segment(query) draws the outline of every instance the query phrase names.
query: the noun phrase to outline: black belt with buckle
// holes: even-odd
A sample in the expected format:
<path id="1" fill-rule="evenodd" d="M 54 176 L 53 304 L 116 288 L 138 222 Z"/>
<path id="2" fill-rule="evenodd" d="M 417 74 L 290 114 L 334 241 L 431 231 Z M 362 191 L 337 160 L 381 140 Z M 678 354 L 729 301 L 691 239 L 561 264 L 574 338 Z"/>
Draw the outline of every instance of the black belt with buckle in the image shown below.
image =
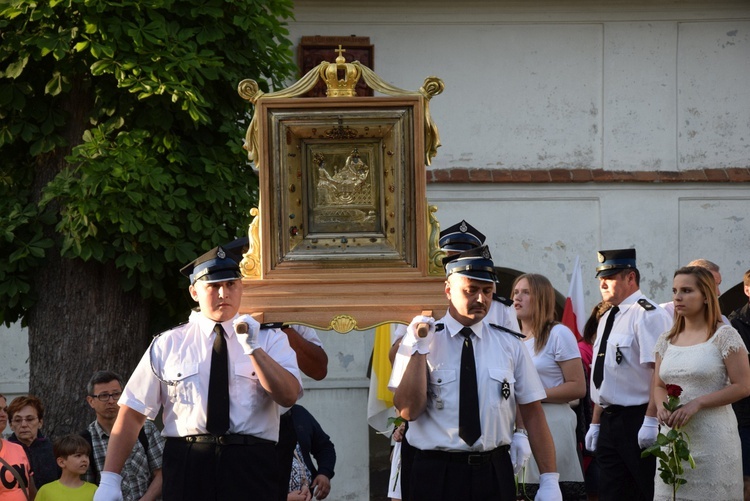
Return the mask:
<path id="1" fill-rule="evenodd" d="M 649 404 L 642 404 L 640 405 L 631 406 L 613 405 L 609 405 L 603 408 L 604 413 L 611 414 L 617 414 L 624 411 L 633 410 L 633 411 L 640 410 L 645 410 Z"/>
<path id="2" fill-rule="evenodd" d="M 193 435 L 182 437 L 168 437 L 171 438 L 189 443 L 198 443 L 224 445 L 252 445 L 269 444 L 274 445 L 275 443 L 269 440 L 260 438 L 250 435 L 231 434 L 223 435 L 216 435 L 205 434 L 201 435 Z"/>
<path id="3" fill-rule="evenodd" d="M 426 458 L 466 464 L 473 466 L 485 464 L 490 462 L 493 456 L 500 454 L 507 454 L 509 450 L 509 445 L 503 445 L 491 451 L 465 452 L 455 452 L 432 450 L 424 450 L 418 451 L 418 454 Z"/>

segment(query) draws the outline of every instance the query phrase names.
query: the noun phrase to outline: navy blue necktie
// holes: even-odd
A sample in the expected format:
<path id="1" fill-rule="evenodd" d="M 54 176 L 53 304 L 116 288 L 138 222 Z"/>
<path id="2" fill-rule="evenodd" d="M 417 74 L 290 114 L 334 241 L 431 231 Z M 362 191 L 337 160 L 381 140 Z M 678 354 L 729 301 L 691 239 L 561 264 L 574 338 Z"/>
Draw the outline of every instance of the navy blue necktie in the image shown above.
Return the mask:
<path id="1" fill-rule="evenodd" d="M 607 347 L 607 342 L 611 332 L 615 317 L 619 310 L 619 306 L 613 306 L 610 311 L 607 319 L 605 325 L 596 360 L 594 365 L 593 376 L 593 381 L 596 388 L 600 388 L 604 375 L 603 373 Z"/>
<path id="2" fill-rule="evenodd" d="M 476 367 L 473 346 L 471 338 L 472 331 L 470 327 L 464 327 L 460 332 L 464 339 L 461 356 L 459 406 L 459 436 L 467 445 L 472 446 L 481 435 L 481 428 Z"/>
<path id="3" fill-rule="evenodd" d="M 208 393 L 207 414 L 207 422 L 206 427 L 208 432 L 214 435 L 223 435 L 228 431 L 230 423 L 229 412 L 229 401 L 228 352 L 224 329 L 218 322 L 214 328 L 216 335 L 213 346 Z"/>

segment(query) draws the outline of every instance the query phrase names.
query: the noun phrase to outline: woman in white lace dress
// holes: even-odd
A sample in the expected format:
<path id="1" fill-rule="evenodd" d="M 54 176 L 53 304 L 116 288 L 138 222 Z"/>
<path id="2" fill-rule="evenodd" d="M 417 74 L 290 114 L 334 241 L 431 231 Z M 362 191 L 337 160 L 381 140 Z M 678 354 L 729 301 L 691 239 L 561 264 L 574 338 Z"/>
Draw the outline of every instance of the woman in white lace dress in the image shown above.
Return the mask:
<path id="1" fill-rule="evenodd" d="M 530 354 L 546 392 L 546 397 L 541 403 L 554 441 L 560 489 L 565 500 L 578 500 L 586 495 L 581 460 L 578 450 L 576 433 L 577 417 L 570 404 L 586 395 L 586 384 L 580 352 L 575 335 L 565 326 L 555 321 L 555 294 L 553 286 L 547 278 L 538 274 L 523 274 L 516 278 L 512 287 L 512 297 L 522 333 L 526 336 L 524 343 Z M 538 467 L 532 455 L 524 475 L 519 474 L 519 480 L 525 483 L 526 496 L 531 497 L 538 488 L 540 475 Z"/>
<path id="2" fill-rule="evenodd" d="M 657 407 L 657 416 L 661 424 L 671 427 L 678 426 L 690 437 L 690 451 L 697 466 L 693 470 L 685 463 L 686 484 L 679 487 L 676 498 L 688 500 L 743 500 L 743 476 L 740 444 L 736 418 L 730 404 L 750 394 L 750 366 L 745 345 L 736 330 L 722 322 L 714 279 L 710 272 L 700 267 L 684 267 L 675 272 L 673 287 L 675 311 L 675 324 L 670 331 L 661 335 L 655 347 L 656 359 L 653 394 Z M 670 413 L 661 403 L 667 401 L 666 384 L 679 385 L 683 390 L 680 399 L 682 407 Z M 657 472 L 655 479 L 655 500 L 672 500 L 672 486 L 664 483 Z M 662 434 L 668 431 L 662 427 Z"/>

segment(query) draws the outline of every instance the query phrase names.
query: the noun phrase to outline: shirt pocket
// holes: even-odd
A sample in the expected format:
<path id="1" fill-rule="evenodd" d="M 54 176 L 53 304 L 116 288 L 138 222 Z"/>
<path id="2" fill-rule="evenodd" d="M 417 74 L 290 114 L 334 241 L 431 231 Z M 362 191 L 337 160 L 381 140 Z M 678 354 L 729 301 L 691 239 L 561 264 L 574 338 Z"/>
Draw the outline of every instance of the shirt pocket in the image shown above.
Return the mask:
<path id="1" fill-rule="evenodd" d="M 183 362 L 178 363 L 170 363 L 166 364 L 163 371 L 165 380 L 174 384 L 168 384 L 168 393 L 170 401 L 174 404 L 193 405 L 195 396 L 197 393 L 198 377 L 199 369 L 197 363 Z"/>
<path id="2" fill-rule="evenodd" d="M 506 369 L 489 368 L 488 371 L 490 382 L 489 394 L 494 404 L 501 405 L 505 403 L 513 403 L 515 406 L 515 377 L 513 372 Z"/>
<path id="3" fill-rule="evenodd" d="M 251 406 L 257 403 L 258 399 L 267 395 L 260 382 L 253 363 L 249 360 L 234 363 L 234 374 L 235 384 L 230 386 L 233 391 L 232 400 L 239 403 L 243 406 Z"/>
<path id="4" fill-rule="evenodd" d="M 610 337 L 607 341 L 607 353 L 605 359 L 605 365 L 609 367 L 616 368 L 623 364 L 626 361 L 630 361 L 631 365 L 634 359 L 633 350 L 633 344 L 634 338 L 630 335 L 625 335 L 623 336 L 618 336 L 615 338 Z M 616 362 L 619 358 L 620 363 Z"/>
<path id="5" fill-rule="evenodd" d="M 458 388 L 456 371 L 448 369 L 440 369 L 429 372 L 428 397 L 428 406 L 433 407 L 439 410 L 443 408 L 446 402 L 458 402 Z"/>

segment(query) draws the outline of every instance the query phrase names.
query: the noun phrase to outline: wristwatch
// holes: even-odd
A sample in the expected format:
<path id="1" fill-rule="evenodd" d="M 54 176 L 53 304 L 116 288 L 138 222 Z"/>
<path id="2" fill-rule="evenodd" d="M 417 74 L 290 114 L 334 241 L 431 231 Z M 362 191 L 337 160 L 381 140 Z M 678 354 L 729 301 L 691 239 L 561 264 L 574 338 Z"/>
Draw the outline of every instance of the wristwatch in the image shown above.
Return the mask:
<path id="1" fill-rule="evenodd" d="M 517 428 L 516 427 L 515 432 L 520 433 L 528 437 L 528 431 L 525 429 L 521 428 Z"/>

